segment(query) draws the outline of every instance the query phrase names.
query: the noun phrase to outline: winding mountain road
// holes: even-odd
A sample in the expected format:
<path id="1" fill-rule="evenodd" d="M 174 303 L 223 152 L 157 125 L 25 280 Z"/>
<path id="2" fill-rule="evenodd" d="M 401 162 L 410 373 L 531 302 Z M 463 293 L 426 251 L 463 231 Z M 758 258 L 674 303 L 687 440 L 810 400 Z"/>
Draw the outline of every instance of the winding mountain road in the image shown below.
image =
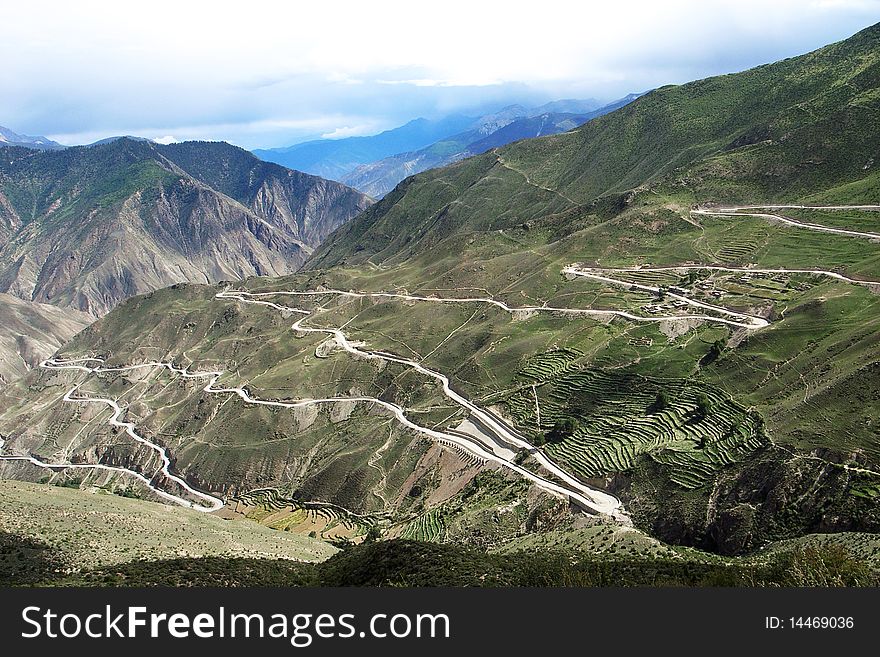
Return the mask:
<path id="1" fill-rule="evenodd" d="M 685 318 L 695 318 L 707 321 L 719 322 L 738 327 L 753 330 L 769 326 L 769 321 L 762 317 L 736 312 L 720 306 L 699 301 L 681 294 L 666 291 L 665 295 L 696 307 L 735 318 L 731 320 L 706 315 L 688 316 L 675 315 L 671 316 L 662 316 L 656 319 L 660 321 Z M 598 272 L 615 271 L 591 269 L 573 265 L 564 268 L 563 273 L 597 280 L 629 289 L 637 289 L 657 294 L 662 293 L 659 287 L 631 282 L 614 278 Z"/>
<path id="2" fill-rule="evenodd" d="M 82 384 L 77 384 L 65 394 L 63 401 L 83 404 L 98 403 L 110 406 L 114 411 L 109 423 L 113 426 L 124 428 L 126 433 L 134 440 L 157 452 L 162 463 L 159 471 L 149 478 L 141 473 L 127 468 L 97 464 L 48 463 L 27 455 L 0 455 L 0 460 L 15 461 L 26 461 L 43 468 L 52 469 L 94 469 L 118 472 L 130 475 L 138 479 L 162 498 L 180 505 L 199 511 L 212 512 L 224 507 L 224 500 L 195 489 L 184 480 L 170 472 L 170 459 L 166 449 L 137 434 L 135 424 L 119 420 L 124 412 L 117 402 L 107 398 L 74 396 Z M 74 369 L 89 373 L 108 372 L 116 372 L 161 366 L 189 378 L 219 376 L 218 372 L 190 374 L 167 363 L 147 363 L 122 367 L 88 367 L 82 363 L 94 362 L 103 363 L 103 359 L 88 357 L 63 361 L 48 358 L 39 365 L 47 369 Z M 153 480 L 160 472 L 166 477 L 179 485 L 192 495 L 208 503 L 208 506 L 196 504 L 191 501 L 163 490 L 154 484 Z"/>
<path id="3" fill-rule="evenodd" d="M 581 505 L 594 511 L 623 519 L 622 505 L 616 497 L 587 486 L 566 472 L 497 418 L 453 390 L 447 377 L 415 361 L 382 351 L 367 351 L 352 343 L 340 328 L 316 328 L 302 325 L 311 313 L 262 300 L 258 297 L 291 295 L 300 296 L 316 296 L 332 293 L 328 291 L 253 293 L 241 291 L 222 291 L 215 296 L 221 299 L 234 299 L 240 302 L 267 306 L 286 312 L 309 313 L 290 326 L 293 331 L 325 334 L 333 337 L 337 345 L 349 353 L 362 358 L 397 363 L 411 368 L 441 383 L 443 394 L 466 410 L 486 429 L 494 444 L 488 445 L 464 434 L 443 432 L 418 425 L 407 418 L 404 409 L 394 404 L 373 398 L 354 398 L 358 401 L 369 401 L 390 409 L 402 424 L 418 432 L 438 440 L 452 443 L 485 460 L 492 460 L 530 480 L 546 490 L 569 497 Z M 504 449 L 528 449 L 541 465 L 566 485 L 560 485 L 533 473 L 510 460 Z M 408 298 L 412 295 L 367 294 L 333 291 L 348 296 L 387 296 Z M 297 405 L 287 402 L 272 402 L 279 405 Z"/>
<path id="4" fill-rule="evenodd" d="M 628 522 L 623 506 L 616 497 L 588 486 L 569 474 L 497 416 L 475 404 L 452 389 L 448 377 L 417 362 L 388 352 L 365 349 L 351 341 L 341 328 L 316 328 L 303 324 L 314 312 L 285 306 L 263 298 L 283 296 L 343 296 L 351 298 L 383 298 L 436 303 L 483 303 L 492 305 L 512 314 L 547 312 L 568 315 L 593 316 L 616 316 L 639 322 L 702 320 L 753 330 L 769 326 L 767 319 L 697 300 L 683 294 L 665 291 L 666 295 L 689 305 L 715 314 L 680 314 L 646 317 L 623 311 L 540 306 L 515 307 L 488 297 L 442 297 L 380 292 L 370 293 L 338 290 L 254 292 L 227 289 L 216 294 L 217 299 L 264 306 L 288 314 L 302 315 L 290 328 L 304 334 L 317 333 L 330 336 L 338 347 L 356 357 L 400 364 L 440 383 L 444 395 L 467 412 L 482 429 L 478 436 L 456 431 L 442 431 L 419 425 L 408 418 L 404 407 L 373 397 L 334 397 L 288 401 L 264 400 L 251 396 L 244 387 L 217 387 L 222 371 L 191 371 L 168 362 L 152 362 L 116 367 L 104 367 L 101 358 L 88 357 L 68 360 L 48 359 L 40 365 L 47 369 L 71 369 L 95 374 L 161 367 L 184 378 L 208 379 L 202 391 L 211 394 L 236 395 L 246 404 L 288 408 L 344 402 L 366 403 L 380 406 L 391 412 L 399 423 L 441 443 L 457 446 L 483 460 L 496 462 L 548 491 L 567 498 L 584 508 Z M 116 401 L 107 398 L 77 396 L 81 382 L 65 393 L 63 401 L 82 404 L 97 403 L 109 406 L 113 411 L 110 424 L 124 429 L 128 436 L 156 452 L 163 464 L 152 477 L 126 468 L 101 464 L 48 463 L 27 455 L 1 455 L 0 460 L 23 461 L 48 469 L 97 469 L 122 473 L 135 477 L 164 499 L 198 511 L 209 512 L 223 508 L 224 500 L 198 490 L 170 471 L 170 458 L 166 449 L 137 433 L 135 424 L 120 420 L 125 412 Z M 596 280 L 613 285 L 660 294 L 660 288 L 615 278 L 612 273 L 683 271 L 698 269 L 743 273 L 806 274 L 827 276 L 853 284 L 877 286 L 880 282 L 858 280 L 827 270 L 736 268 L 713 265 L 683 265 L 663 267 L 591 268 L 575 264 L 563 268 L 562 274 Z M 773 219 L 802 228 L 859 237 L 880 238 L 880 234 L 852 231 L 796 221 L 773 214 L 740 212 L 752 209 L 880 209 L 880 206 L 740 206 L 710 210 L 692 210 L 696 214 L 723 216 L 753 216 Z M 553 479 L 542 476 L 525 469 L 510 457 L 525 448 Z M 203 502 L 199 504 L 161 489 L 153 481 L 160 473 Z M 93 368 L 86 363 L 101 363 Z"/>
<path id="5" fill-rule="evenodd" d="M 641 267 L 606 268 L 595 267 L 591 268 L 580 267 L 573 265 L 583 271 L 621 273 L 628 273 L 649 272 L 660 273 L 669 272 L 682 273 L 693 270 L 699 270 L 718 271 L 734 273 L 786 274 L 795 274 L 816 275 L 830 277 L 847 283 L 868 286 L 880 286 L 880 281 L 856 279 L 845 276 L 837 272 L 817 269 L 788 269 L 778 268 L 774 269 L 745 267 L 731 267 L 716 265 L 678 265 L 655 267 L 651 266 Z"/>
<path id="6" fill-rule="evenodd" d="M 753 212 L 742 212 L 743 210 L 776 209 L 832 210 L 880 210 L 880 206 L 876 205 L 832 206 L 775 205 L 774 205 L 764 206 L 742 206 L 722 207 L 711 209 L 697 209 L 691 210 L 692 214 L 712 216 L 740 217 L 747 216 L 757 217 L 779 222 L 799 228 L 854 237 L 880 240 L 880 233 L 866 232 L 831 227 L 819 224 L 799 221 L 776 214 Z"/>
<path id="7" fill-rule="evenodd" d="M 447 297 L 425 296 L 395 293 L 371 293 L 326 289 L 317 291 L 286 291 L 255 293 L 244 293 L 253 298 L 276 296 L 318 296 L 322 295 L 341 296 L 352 298 L 385 298 L 424 302 L 445 303 L 483 303 L 492 305 L 512 314 L 517 313 L 553 313 L 567 315 L 610 317 L 615 316 L 638 322 L 650 322 L 677 321 L 697 319 L 748 328 L 760 328 L 767 325 L 759 322 L 760 318 L 730 311 L 723 308 L 691 300 L 688 301 L 690 305 L 725 313 L 744 321 L 735 321 L 703 314 L 687 315 L 683 314 L 654 316 L 642 316 L 620 310 L 558 307 L 554 306 L 510 306 L 499 300 L 486 297 Z M 573 265 L 564 269 L 562 273 L 569 273 L 576 276 L 589 276 L 586 269 Z M 268 302 L 260 302 L 275 309 L 304 314 L 310 314 L 306 311 L 282 306 Z M 630 283 L 609 278 L 606 282 L 631 287 Z M 656 288 L 644 286 L 647 291 L 657 292 Z M 222 292 L 221 295 L 231 295 L 231 292 Z M 234 298 L 232 295 L 218 298 Z"/>

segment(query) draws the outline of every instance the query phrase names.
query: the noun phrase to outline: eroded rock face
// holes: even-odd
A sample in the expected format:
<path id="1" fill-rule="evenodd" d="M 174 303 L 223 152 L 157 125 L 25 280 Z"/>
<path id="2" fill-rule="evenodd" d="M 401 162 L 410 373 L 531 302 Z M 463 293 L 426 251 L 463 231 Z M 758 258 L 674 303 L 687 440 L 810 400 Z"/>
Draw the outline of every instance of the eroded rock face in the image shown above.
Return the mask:
<path id="1" fill-rule="evenodd" d="M 637 525 L 663 541 L 693 546 L 727 555 L 745 554 L 758 549 L 769 542 L 814 533 L 880 530 L 880 512 L 874 499 L 861 493 L 866 480 L 856 469 L 843 467 L 846 462 L 858 462 L 859 454 L 842 455 L 820 450 L 809 453 L 793 454 L 777 446 L 757 452 L 753 458 L 724 470 L 711 485 L 702 489 L 687 491 L 670 482 L 663 466 L 646 459 L 632 473 L 615 477 L 612 486 L 623 498 Z M 662 490 L 662 495 L 647 492 Z"/>
<path id="2" fill-rule="evenodd" d="M 65 342 L 91 322 L 92 318 L 81 312 L 22 300 L 11 295 L 0 293 L 0 384 L 6 383 L 20 376 L 56 351 Z"/>
<path id="3" fill-rule="evenodd" d="M 319 243 L 331 232 L 371 204 L 368 197 L 340 184 L 260 161 L 243 150 L 221 143 L 194 142 L 165 147 L 150 143 L 122 139 L 107 145 L 40 153 L 23 149 L 5 149 L 0 167 L 0 290 L 23 299 L 79 310 L 99 318 L 125 298 L 182 282 L 208 283 L 257 275 L 277 276 L 295 272 Z"/>

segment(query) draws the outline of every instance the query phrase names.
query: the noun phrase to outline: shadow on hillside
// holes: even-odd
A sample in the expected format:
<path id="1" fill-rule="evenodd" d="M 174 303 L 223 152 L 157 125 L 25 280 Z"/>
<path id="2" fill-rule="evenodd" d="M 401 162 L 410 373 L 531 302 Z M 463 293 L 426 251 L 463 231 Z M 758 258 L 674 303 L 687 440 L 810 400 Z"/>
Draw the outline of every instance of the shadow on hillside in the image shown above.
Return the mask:
<path id="1" fill-rule="evenodd" d="M 56 551 L 50 546 L 39 541 L 0 531 L 0 586 L 14 586 L 31 585 L 55 579 L 64 569 L 62 560 Z"/>

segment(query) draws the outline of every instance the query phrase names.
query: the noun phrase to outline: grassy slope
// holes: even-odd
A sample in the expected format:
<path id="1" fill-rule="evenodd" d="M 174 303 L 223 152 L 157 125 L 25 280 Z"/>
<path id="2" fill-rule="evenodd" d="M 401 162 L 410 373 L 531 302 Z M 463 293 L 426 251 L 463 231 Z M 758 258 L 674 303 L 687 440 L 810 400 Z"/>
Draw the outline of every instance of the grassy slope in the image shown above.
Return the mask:
<path id="1" fill-rule="evenodd" d="M 296 534 L 274 531 L 251 522 L 231 521 L 181 508 L 124 497 L 101 490 L 91 493 L 64 487 L 5 480 L 0 482 L 0 525 L 4 532 L 47 544 L 59 555 L 64 567 L 79 570 L 110 566 L 134 560 L 159 560 L 180 557 L 203 557 L 285 559 L 304 561 L 321 561 L 337 551 L 327 543 Z"/>
<path id="2" fill-rule="evenodd" d="M 6 584 L 34 584 L 64 586 L 399 586 L 675 586 L 877 586 L 877 573 L 838 545 L 797 545 L 765 558 L 736 562 L 678 557 L 662 559 L 626 556 L 610 558 L 561 550 L 543 551 L 538 555 L 522 552 L 499 556 L 457 546 L 397 540 L 353 547 L 319 564 L 237 558 L 181 558 L 162 561 L 140 561 L 61 576 L 54 568 L 53 555 L 44 545 L 0 534 L 0 554 L 18 552 L 24 563 L 20 571 L 0 571 Z"/>
<path id="3" fill-rule="evenodd" d="M 411 178 L 325 243 L 305 266 L 360 289 L 452 290 L 455 295 L 475 289 L 519 303 L 588 303 L 594 307 L 633 307 L 637 296 L 582 280 L 573 285 L 560 279 L 559 269 L 573 261 L 610 266 L 691 263 L 836 270 L 857 278 L 880 280 L 880 253 L 875 243 L 772 225 L 760 219 L 688 217 L 688 208 L 707 202 L 877 203 L 880 191 L 874 160 L 880 146 L 880 56 L 880 24 L 847 40 L 806 55 L 740 73 L 658 90 L 571 133 L 523 142 Z M 773 325 L 740 341 L 715 362 L 699 368 L 700 354 L 720 333 L 705 326 L 669 342 L 654 328 L 584 323 L 575 333 L 537 318 L 503 330 L 473 321 L 447 345 L 447 367 L 464 359 L 478 367 L 455 370 L 460 388 L 500 400 L 511 375 L 530 355 L 553 348 L 572 348 L 583 354 L 576 366 L 622 367 L 648 376 L 695 378 L 725 391 L 742 405 L 763 414 L 771 438 L 785 448 L 770 453 L 777 464 L 787 460 L 787 449 L 805 450 L 779 470 L 738 471 L 732 478 L 756 506 L 768 500 L 750 492 L 764 476 L 776 485 L 768 520 L 737 512 L 734 492 L 714 525 L 709 545 L 723 545 L 725 532 L 735 538 L 722 549 L 741 550 L 751 521 L 776 536 L 818 528 L 877 527 L 877 519 L 855 494 L 874 481 L 880 459 L 876 421 L 880 411 L 873 384 L 880 355 L 878 296 L 867 288 L 788 276 L 775 283 L 748 286 L 727 297 L 726 305 L 768 313 Z M 800 219 L 865 229 L 878 226 L 875 212 L 795 212 Z M 772 508 L 797 500 L 815 505 L 802 511 L 808 522 L 772 521 Z M 711 523 L 705 503 L 713 489 L 711 485 L 689 498 L 697 506 L 685 524 Z M 680 462 L 661 458 L 667 469 L 653 476 L 680 481 Z M 627 494 L 633 506 L 652 495 L 646 487 Z M 526 428 L 534 419 L 524 398 L 518 419 Z M 815 490 L 808 485 L 813 475 L 829 482 Z M 663 532 L 665 537 L 688 534 L 680 527 Z M 871 471 L 840 470 L 842 462 Z M 403 328 L 394 338 L 413 344 Z M 639 415 L 622 415 L 624 425 Z M 675 486 L 659 495 L 677 495 Z M 652 347 L 632 343 L 651 339 Z"/>
<path id="4" fill-rule="evenodd" d="M 875 26 L 841 45 L 744 73 L 657 91 L 573 133 L 519 144 L 411 178 L 341 231 L 311 260 L 312 271 L 281 279 L 247 281 L 249 290 L 314 289 L 319 286 L 378 291 L 404 289 L 425 294 L 488 295 L 516 304 L 639 309 L 646 295 L 560 275 L 562 267 L 574 261 L 622 266 L 689 262 L 838 269 L 855 276 L 880 278 L 880 259 L 875 243 L 767 224 L 755 218 L 691 218 L 686 211 L 696 201 L 795 197 L 821 194 L 844 202 L 874 191 L 875 174 L 853 164 L 862 153 L 847 135 L 876 149 L 876 106 L 870 93 L 880 30 Z M 317 326 L 339 326 L 371 347 L 419 358 L 450 376 L 455 388 L 483 403 L 513 407 L 525 390 L 517 374 L 536 356 L 564 348 L 580 354 L 572 365 L 580 375 L 598 370 L 616 371 L 615 392 L 634 380 L 650 381 L 636 405 L 577 410 L 585 424 L 603 416 L 620 424 L 602 472 L 584 472 L 621 491 L 643 525 L 672 539 L 718 547 L 724 534 L 737 537 L 724 551 L 751 550 L 768 533 L 778 538 L 824 529 L 875 527 L 876 516 L 848 503 L 855 491 L 872 491 L 869 474 L 834 479 L 835 498 L 815 497 L 809 468 L 772 474 L 779 487 L 774 505 L 807 498 L 814 509 L 801 523 L 769 527 L 738 509 L 737 490 L 749 490 L 751 506 L 766 505 L 768 492 L 757 484 L 768 471 L 746 472 L 738 465 L 690 490 L 683 486 L 701 467 L 700 429 L 687 433 L 693 389 L 707 389 L 726 411 L 705 435 L 717 450 L 746 408 L 763 415 L 771 439 L 786 448 L 821 447 L 826 452 L 797 455 L 805 464 L 850 461 L 876 469 L 879 456 L 873 421 L 880 413 L 869 387 L 855 409 L 839 405 L 866 378 L 858 373 L 879 360 L 877 295 L 862 286 L 795 278 L 747 286 L 727 296 L 731 306 L 771 316 L 772 326 L 745 338 L 705 323 L 671 338 L 662 326 L 539 315 L 517 319 L 481 304 L 445 305 L 278 297 L 282 303 L 324 310 L 308 321 Z M 161 374 L 137 382 L 121 377 L 91 381 L 93 387 L 135 401 L 134 417 L 153 434 L 176 436 L 178 466 L 212 486 L 279 485 L 290 491 L 373 511 L 400 488 L 426 448 L 365 407 L 339 423 L 324 409 L 310 423 L 287 412 L 250 409 L 203 396 Z M 405 404 L 421 422 L 450 426 L 462 419 L 431 383 L 394 365 L 382 370 L 339 353 L 316 358 L 317 337 L 295 338 L 286 330 L 290 322 L 267 310 L 211 300 L 212 289 L 187 287 L 134 300 L 76 339 L 66 354 L 109 354 L 118 364 L 167 357 L 228 370 L 227 382 L 245 383 L 260 396 L 283 397 L 368 393 Z M 0 431 L 19 432 L 27 425 L 27 444 L 47 453 L 76 436 L 81 424 L 71 409 L 53 406 L 50 418 L 34 427 L 26 407 L 14 403 L 0 421 Z M 649 416 L 648 401 L 663 384 L 682 392 L 680 417 L 670 423 L 679 433 L 652 444 L 660 422 Z M 451 519 L 426 508 L 410 531 L 422 537 L 449 537 L 466 524 L 470 511 Z M 689 514 L 677 528 L 652 526 L 653 503 L 684 498 Z M 72 380 L 42 372 L 25 382 L 47 402 Z M 730 450 L 740 462 L 785 463 L 786 452 Z M 733 482 L 713 527 L 706 505 L 720 481 Z M 701 363 L 713 341 L 730 337 L 734 345 L 713 363 Z M 544 399 L 566 386 L 561 375 L 541 383 Z M 368 463 L 392 431 L 381 468 Z M 102 428 L 95 424 L 85 434 L 104 449 Z M 858 121 L 853 130 L 830 130 L 842 120 Z M 538 426 L 520 404 L 522 427 Z"/>
<path id="5" fill-rule="evenodd" d="M 359 262 L 371 255 L 374 262 L 395 261 L 411 252 L 413 241 L 428 245 L 453 232 L 515 226 L 520 221 L 544 217 L 603 196 L 621 194 L 647 185 L 691 199 L 756 202 L 836 195 L 843 203 L 866 192 L 850 188 L 866 177 L 877 190 L 871 163 L 878 150 L 877 124 L 880 25 L 874 25 L 847 40 L 808 54 L 739 73 L 659 89 L 612 113 L 568 133 L 517 143 L 441 170 L 430 171 L 409 180 L 325 244 L 308 265 L 316 269 L 344 261 Z"/>

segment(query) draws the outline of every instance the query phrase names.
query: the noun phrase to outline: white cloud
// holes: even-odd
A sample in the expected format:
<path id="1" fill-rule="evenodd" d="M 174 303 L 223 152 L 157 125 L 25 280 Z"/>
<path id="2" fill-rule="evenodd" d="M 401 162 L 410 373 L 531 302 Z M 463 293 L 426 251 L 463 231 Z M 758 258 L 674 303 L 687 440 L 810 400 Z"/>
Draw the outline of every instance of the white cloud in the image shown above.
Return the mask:
<path id="1" fill-rule="evenodd" d="M 210 3 L 154 0 L 147 4 L 102 0 L 31 0 L 3 6 L 5 25 L 39 25 L 38 30 L 8 29 L 0 40 L 0 122 L 23 132 L 72 135 L 133 133 L 233 139 L 247 145 L 289 142 L 291 135 L 314 136 L 370 122 L 381 125 L 431 111 L 504 100 L 528 93 L 546 98 L 576 95 L 609 98 L 658 85 L 739 69 L 806 51 L 844 37 L 880 18 L 880 0 L 617 0 L 613 3 L 446 0 L 443 4 L 393 0 L 324 0 L 320 3 L 256 0 L 244 11 L 239 1 L 219 0 Z M 215 132 L 224 126 L 232 131 L 224 136 Z M 159 29 L 152 18 L 166 17 Z"/>
<path id="2" fill-rule="evenodd" d="M 166 136 L 158 137 L 153 139 L 154 142 L 165 145 L 179 142 L 179 140 L 173 136 L 168 135 Z"/>
<path id="3" fill-rule="evenodd" d="M 479 86 L 490 86 L 504 83 L 499 79 L 483 80 L 471 77 L 472 78 L 444 79 L 433 79 L 427 78 L 413 79 L 387 80 L 381 79 L 375 81 L 379 84 L 386 85 L 409 85 L 417 87 L 456 87 Z"/>
<path id="4" fill-rule="evenodd" d="M 377 132 L 377 124 L 373 122 L 350 126 L 344 126 L 338 127 L 331 131 L 321 134 L 321 137 L 327 139 L 336 139 L 355 136 L 361 136 L 373 134 Z"/>

